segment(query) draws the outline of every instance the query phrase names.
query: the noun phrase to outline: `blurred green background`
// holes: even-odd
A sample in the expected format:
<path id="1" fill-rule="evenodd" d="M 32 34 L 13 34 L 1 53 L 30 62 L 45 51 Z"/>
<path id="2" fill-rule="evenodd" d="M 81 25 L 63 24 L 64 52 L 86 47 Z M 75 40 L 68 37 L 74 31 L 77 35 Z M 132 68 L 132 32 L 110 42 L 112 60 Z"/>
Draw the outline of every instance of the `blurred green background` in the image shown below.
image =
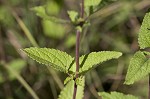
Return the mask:
<path id="1" fill-rule="evenodd" d="M 32 8 L 37 6 L 44 5 L 47 13 L 52 16 L 55 16 L 67 20 L 69 20 L 67 13 L 68 10 L 73 10 L 80 11 L 79 4 L 80 0 L 0 0 L 0 67 L 0 99 L 31 99 L 37 96 L 41 99 L 56 99 L 64 85 L 63 86 L 63 81 L 67 75 L 58 72 L 54 70 L 43 65 L 39 64 L 32 60 L 27 57 L 20 49 L 35 46 L 53 48 L 58 49 L 64 51 L 73 56 L 75 55 L 75 35 L 74 26 L 68 23 L 67 24 L 61 23 L 61 24 L 48 20 L 44 20 L 37 16 L 32 10 Z M 123 84 L 129 62 L 135 51 L 139 50 L 137 40 L 138 32 L 142 21 L 145 14 L 149 10 L 150 6 L 150 0 L 103 0 L 99 6 L 100 10 L 93 14 L 90 18 L 91 25 L 85 28 L 81 38 L 80 53 L 82 55 L 93 51 L 112 50 L 123 52 L 123 56 L 117 60 L 112 60 L 102 64 L 92 71 L 87 74 L 86 77 L 85 95 L 84 99 L 94 99 L 99 98 L 97 94 L 98 91 L 104 91 L 108 92 L 113 91 L 117 91 L 122 92 L 126 94 L 132 94 L 136 96 L 140 97 L 140 99 L 146 99 L 148 92 L 148 78 L 139 81 L 132 85 L 128 86 Z"/>

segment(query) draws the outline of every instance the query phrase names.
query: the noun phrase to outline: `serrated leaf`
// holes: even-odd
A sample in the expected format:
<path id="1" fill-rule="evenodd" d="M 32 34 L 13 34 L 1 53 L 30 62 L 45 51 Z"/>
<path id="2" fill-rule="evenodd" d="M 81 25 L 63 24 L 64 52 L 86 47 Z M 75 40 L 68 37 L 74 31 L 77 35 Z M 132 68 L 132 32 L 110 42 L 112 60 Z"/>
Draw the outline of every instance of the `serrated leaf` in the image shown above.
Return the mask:
<path id="1" fill-rule="evenodd" d="M 89 54 L 81 56 L 79 60 L 80 62 L 79 61 L 80 65 L 79 74 L 82 74 L 87 72 L 94 68 L 99 64 L 101 64 L 101 63 L 112 59 L 116 59 L 120 57 L 122 54 L 123 53 L 112 51 L 102 51 L 100 52 L 93 52 Z M 74 72 L 75 72 L 76 68 L 75 67 L 75 62 L 69 71 Z"/>
<path id="2" fill-rule="evenodd" d="M 100 94 L 98 95 L 102 97 L 102 99 L 139 99 L 139 98 L 132 95 L 126 95 L 122 93 L 118 92 L 111 92 L 110 94 L 105 92 L 101 92 L 97 93 Z"/>
<path id="3" fill-rule="evenodd" d="M 46 14 L 45 10 L 45 6 L 36 6 L 38 7 L 33 7 L 32 9 L 36 14 L 38 16 L 46 20 L 47 20 L 57 23 L 68 23 L 68 21 L 58 18 L 54 16 L 50 16 Z"/>
<path id="4" fill-rule="evenodd" d="M 150 73 L 150 59 L 147 59 L 143 52 L 139 51 L 137 52 L 136 52 L 132 59 L 131 59 L 127 73 L 125 80 L 125 82 L 124 83 L 128 85 L 131 84 L 132 84 L 136 81 L 140 80 L 141 79 Z"/>
<path id="5" fill-rule="evenodd" d="M 55 69 L 59 71 L 61 71 L 67 73 L 68 71 L 68 69 L 73 60 L 73 58 L 69 55 L 66 53 L 59 50 L 52 49 L 48 48 L 42 48 L 30 47 L 32 48 L 27 48 L 23 50 L 23 51 L 27 53 L 27 55 L 33 59 L 34 60 L 35 60 L 40 63 L 43 64 L 50 66 Z"/>
<path id="6" fill-rule="evenodd" d="M 72 99 L 73 98 L 74 84 L 75 83 L 74 80 L 72 80 L 68 83 L 67 84 L 61 92 L 58 99 Z M 79 86 L 78 84 L 77 89 L 76 99 L 82 99 L 83 97 L 84 91 L 84 87 L 85 86 Z M 85 82 L 83 77 L 82 84 L 84 85 L 84 81 Z"/>
<path id="7" fill-rule="evenodd" d="M 70 19 L 73 23 L 76 23 L 77 20 L 79 15 L 78 12 L 74 11 L 67 11 L 68 14 Z"/>
<path id="8" fill-rule="evenodd" d="M 147 13 L 144 18 L 142 24 L 141 28 L 140 29 L 138 40 L 139 45 L 141 49 L 143 49 L 149 47 L 150 47 L 150 13 Z"/>

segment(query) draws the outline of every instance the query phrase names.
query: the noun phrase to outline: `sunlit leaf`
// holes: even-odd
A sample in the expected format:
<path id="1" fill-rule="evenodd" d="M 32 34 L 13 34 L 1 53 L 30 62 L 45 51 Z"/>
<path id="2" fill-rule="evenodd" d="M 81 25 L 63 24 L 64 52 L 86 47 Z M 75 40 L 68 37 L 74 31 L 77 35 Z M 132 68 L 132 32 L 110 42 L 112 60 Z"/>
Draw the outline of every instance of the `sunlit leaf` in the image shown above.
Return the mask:
<path id="1" fill-rule="evenodd" d="M 78 15 L 78 12 L 74 11 L 68 11 L 68 14 L 72 22 L 75 23 L 77 21 L 78 17 L 79 13 Z"/>
<path id="2" fill-rule="evenodd" d="M 35 60 L 40 63 L 43 64 L 50 66 L 55 69 L 59 71 L 61 71 L 67 73 L 68 71 L 68 69 L 73 60 L 73 58 L 71 56 L 64 52 L 58 50 L 47 48 L 42 48 L 30 47 L 32 48 L 27 48 L 23 50 L 23 51 L 27 53 L 27 55 L 33 59 L 34 60 Z"/>
<path id="3" fill-rule="evenodd" d="M 120 57 L 122 54 L 123 53 L 112 51 L 103 51 L 99 52 L 93 52 L 89 54 L 81 56 L 79 60 L 80 60 L 80 66 L 79 73 L 82 74 L 87 72 L 94 68 L 99 64 L 101 64 L 101 63 L 112 59 L 116 59 Z M 75 72 L 75 63 L 74 63 L 71 69 L 70 70 L 70 71 Z"/>

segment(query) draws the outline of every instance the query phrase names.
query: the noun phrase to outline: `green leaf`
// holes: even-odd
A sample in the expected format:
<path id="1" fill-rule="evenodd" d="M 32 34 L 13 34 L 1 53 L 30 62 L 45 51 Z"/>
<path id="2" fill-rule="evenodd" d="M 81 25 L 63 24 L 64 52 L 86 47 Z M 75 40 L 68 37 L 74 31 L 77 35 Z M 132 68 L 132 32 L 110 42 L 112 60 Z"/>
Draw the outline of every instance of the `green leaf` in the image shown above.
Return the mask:
<path id="1" fill-rule="evenodd" d="M 124 83 L 128 85 L 131 84 L 132 84 L 136 81 L 140 80 L 141 79 L 150 73 L 150 59 L 147 59 L 143 52 L 139 51 L 137 52 L 136 52 L 132 59 L 131 59 L 127 73 L 125 80 L 125 82 Z"/>
<path id="2" fill-rule="evenodd" d="M 97 93 L 100 94 L 98 95 L 102 97 L 102 99 L 139 99 L 139 98 L 132 95 L 124 95 L 123 93 L 117 92 L 111 92 L 110 94 L 105 92 L 101 92 Z"/>
<path id="3" fill-rule="evenodd" d="M 47 1 L 45 7 L 45 11 L 47 15 L 58 15 L 61 9 L 59 5 L 57 5 L 59 4 L 54 1 Z"/>
<path id="4" fill-rule="evenodd" d="M 76 23 L 78 19 L 79 15 L 78 12 L 74 11 L 69 11 L 66 13 L 68 13 L 70 20 L 74 23 Z"/>
<path id="5" fill-rule="evenodd" d="M 102 0 L 85 0 L 84 6 L 87 7 L 91 6 L 95 6 L 99 5 Z"/>
<path id="6" fill-rule="evenodd" d="M 58 39 L 62 39 L 64 37 L 66 30 L 67 29 L 63 27 L 66 25 L 56 23 L 48 20 L 42 20 L 42 24 L 43 30 L 45 35 L 51 38 Z"/>
<path id="7" fill-rule="evenodd" d="M 44 6 L 36 6 L 38 7 L 34 7 L 30 10 L 34 10 L 32 11 L 36 12 L 36 15 L 42 17 L 47 16 L 45 12 L 45 10 Z"/>
<path id="8" fill-rule="evenodd" d="M 61 71 L 67 73 L 68 71 L 68 69 L 73 60 L 73 58 L 71 56 L 64 52 L 58 50 L 46 48 L 42 48 L 30 47 L 32 48 L 27 48 L 22 51 L 25 51 L 26 52 L 28 56 L 32 58 L 34 60 L 35 60 L 40 63 L 43 64 L 50 66 L 55 69 L 59 71 Z"/>
<path id="9" fill-rule="evenodd" d="M 85 11 L 88 16 L 93 13 L 93 12 L 97 10 L 97 6 L 101 3 L 102 0 L 85 0 L 84 7 L 85 7 Z"/>
<path id="10" fill-rule="evenodd" d="M 68 83 L 67 84 L 61 92 L 58 99 L 72 99 L 73 98 L 74 84 L 75 83 L 74 80 L 72 80 Z M 84 85 L 85 81 L 83 76 L 82 83 L 83 86 L 79 86 L 78 84 L 77 89 L 76 99 L 82 99 L 83 98 L 84 90 Z"/>
<path id="11" fill-rule="evenodd" d="M 46 20 L 49 20 L 56 23 L 68 23 L 68 21 L 58 18 L 54 16 L 51 16 L 47 15 L 46 11 L 45 13 L 45 6 L 36 6 L 38 7 L 33 7 L 32 9 L 36 14 L 38 16 Z"/>
<path id="12" fill-rule="evenodd" d="M 150 47 L 150 13 L 147 13 L 144 18 L 142 24 L 141 28 L 140 29 L 138 40 L 139 45 L 141 49 L 143 49 L 149 47 Z"/>
<path id="13" fill-rule="evenodd" d="M 93 52 L 89 54 L 81 56 L 79 60 L 80 66 L 79 73 L 82 74 L 87 72 L 94 68 L 99 64 L 106 61 L 113 59 L 119 58 L 122 54 L 123 53 L 112 51 L 102 51 L 100 52 Z M 71 67 L 69 71 L 74 72 L 75 72 L 76 69 L 75 62 L 72 67 Z"/>

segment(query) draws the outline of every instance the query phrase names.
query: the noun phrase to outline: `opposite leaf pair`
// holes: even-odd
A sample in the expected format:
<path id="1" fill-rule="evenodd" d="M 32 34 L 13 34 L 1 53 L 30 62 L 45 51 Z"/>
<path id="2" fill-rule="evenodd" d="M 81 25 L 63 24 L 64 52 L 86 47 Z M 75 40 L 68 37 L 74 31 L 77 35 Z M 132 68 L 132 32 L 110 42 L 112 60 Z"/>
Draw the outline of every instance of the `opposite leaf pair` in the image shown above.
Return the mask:
<path id="1" fill-rule="evenodd" d="M 62 72 L 71 74 L 75 74 L 76 67 L 75 64 L 75 58 L 72 57 L 66 53 L 58 50 L 46 48 L 42 48 L 30 47 L 32 48 L 27 48 L 22 51 L 25 51 L 28 55 L 28 56 L 40 63 L 43 64 L 50 66 L 55 69 Z M 123 53 L 112 51 L 102 51 L 100 52 L 93 52 L 89 54 L 81 56 L 79 60 L 80 60 L 79 63 L 80 63 L 79 74 L 80 75 L 84 74 L 93 68 L 97 67 L 95 66 L 103 62 L 111 59 L 115 59 L 121 56 L 122 54 Z"/>
<path id="2" fill-rule="evenodd" d="M 64 89 L 61 92 L 59 96 L 59 99 L 72 99 L 74 86 L 74 84 L 75 82 L 78 87 L 77 88 L 77 94 L 76 98 L 78 99 L 82 99 L 83 98 L 84 90 L 84 74 L 91 70 L 91 69 L 97 67 L 95 66 L 103 62 L 108 60 L 117 58 L 121 56 L 123 54 L 119 52 L 109 51 L 93 52 L 89 54 L 81 56 L 79 60 L 80 67 L 79 70 L 79 77 L 74 80 L 75 73 L 76 69 L 75 58 L 72 57 L 66 53 L 58 50 L 46 48 L 42 48 L 32 47 L 31 48 L 27 48 L 23 50 L 23 51 L 27 53 L 28 56 L 40 63 L 43 64 L 50 66 L 55 69 L 62 72 L 69 74 L 71 76 L 68 76 L 64 82 L 66 85 Z"/>

